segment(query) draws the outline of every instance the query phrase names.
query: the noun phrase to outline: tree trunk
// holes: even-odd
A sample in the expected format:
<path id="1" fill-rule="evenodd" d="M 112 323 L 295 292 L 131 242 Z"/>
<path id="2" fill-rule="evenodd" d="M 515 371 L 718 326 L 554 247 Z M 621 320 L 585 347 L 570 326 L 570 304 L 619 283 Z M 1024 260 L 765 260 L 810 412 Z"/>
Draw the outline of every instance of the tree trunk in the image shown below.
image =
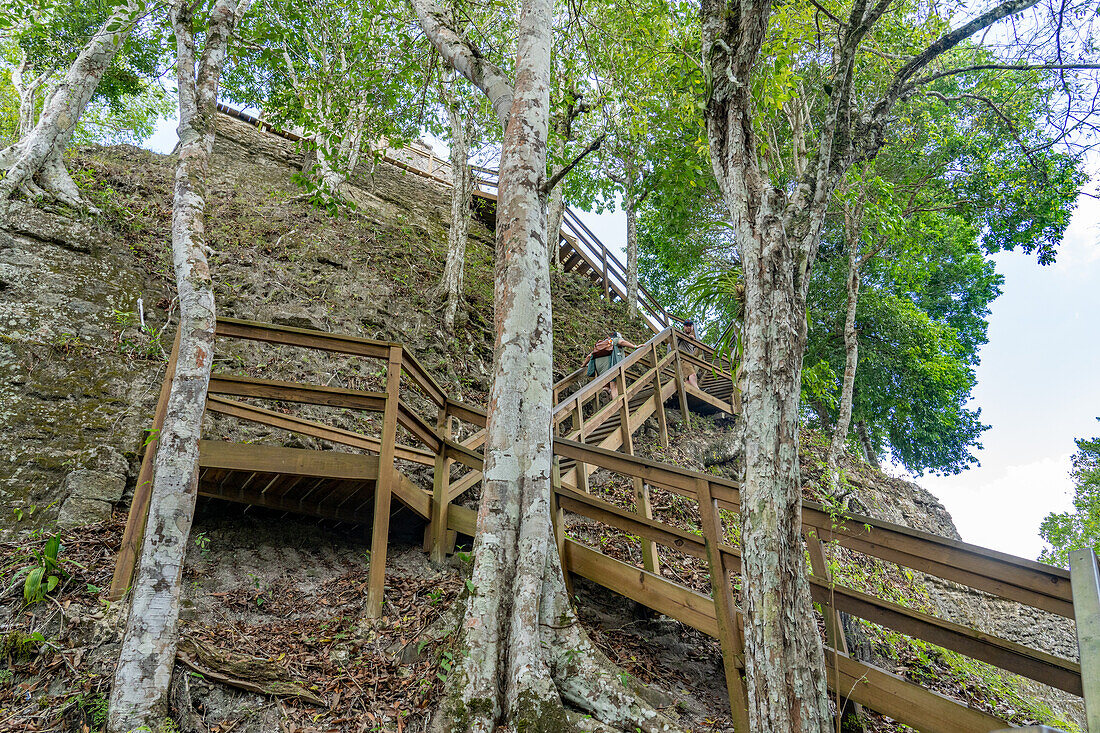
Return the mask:
<path id="1" fill-rule="evenodd" d="M 638 252 L 636 222 L 636 204 L 632 171 L 628 170 L 627 181 L 624 192 L 624 207 L 626 215 L 627 296 L 628 315 L 632 318 L 638 314 Z"/>
<path id="2" fill-rule="evenodd" d="M 603 722 L 626 730 L 669 731 L 668 721 L 623 687 L 609 662 L 592 647 L 568 604 L 550 520 L 552 373 L 552 326 L 544 185 L 545 181 L 553 0 L 524 0 L 519 14 L 514 89 L 507 84 L 502 72 L 477 54 L 446 23 L 444 14 L 429 0 L 414 0 L 414 8 L 428 37 L 444 57 L 489 97 L 505 128 L 500 167 L 496 259 L 494 376 L 489 399 L 482 496 L 478 514 L 471 593 L 462 628 L 463 651 L 451 677 L 445 704 L 432 723 L 437 730 L 493 732 L 502 724 L 513 730 L 560 732 L 575 730 L 562 703 L 570 701 Z"/>
<path id="3" fill-rule="evenodd" d="M 741 491 L 742 549 L 742 599 L 745 629 L 745 666 L 751 729 L 760 733 L 828 733 L 832 722 L 825 682 L 823 650 L 810 596 L 801 535 L 801 486 L 799 460 L 799 408 L 802 362 L 807 333 L 806 310 L 808 275 L 819 232 L 815 219 L 803 238 L 789 238 L 785 220 L 786 192 L 775 189 L 760 167 L 751 112 L 753 105 L 749 86 L 737 79 L 748 79 L 767 28 L 768 14 L 758 11 L 742 19 L 741 38 L 725 39 L 732 27 L 721 0 L 703 0 L 703 47 L 711 50 L 707 60 L 715 67 L 715 88 L 705 112 L 712 163 L 741 251 L 745 296 L 743 327 L 743 362 L 744 480 Z M 734 45 L 742 56 L 725 56 Z M 814 210 L 801 217 L 814 219 Z"/>
<path id="4" fill-rule="evenodd" d="M 343 189 L 348 177 L 345 166 L 341 164 L 337 151 L 333 150 L 330 137 L 327 133 L 319 133 L 314 136 L 314 142 L 316 149 L 315 164 L 311 174 L 323 199 L 339 201 L 343 200 Z"/>
<path id="5" fill-rule="evenodd" d="M 0 214 L 6 211 L 7 203 L 17 189 L 30 196 L 49 195 L 68 205 L 79 207 L 83 205 L 79 191 L 65 169 L 61 156 L 70 140 L 79 118 L 93 95 L 100 80 L 137 20 L 149 7 L 149 0 L 125 0 L 97 32 L 77 57 L 69 71 L 49 97 L 37 124 L 31 133 L 0 153 L 0 167 L 8 173 L 0 182 Z"/>
<path id="6" fill-rule="evenodd" d="M 806 340 L 805 299 L 800 297 L 793 281 L 796 268 L 794 253 L 776 216 L 763 214 L 750 226 L 739 226 L 746 287 L 744 375 L 745 477 L 742 492 L 743 599 L 745 619 L 746 673 L 752 728 L 757 731 L 797 731 L 827 733 L 831 721 L 825 685 L 823 651 L 810 599 L 801 538 L 801 485 L 799 463 L 799 404 L 802 358 Z"/>
<path id="7" fill-rule="evenodd" d="M 877 469 L 881 469 L 881 464 L 879 460 L 877 452 L 869 436 L 865 422 L 861 420 L 856 424 L 857 433 L 864 451 L 864 455 L 867 462 Z"/>
<path id="8" fill-rule="evenodd" d="M 831 490 L 835 491 L 838 483 L 837 466 L 847 440 L 852 414 L 855 376 L 858 363 L 858 336 L 855 326 L 855 322 L 860 283 L 861 253 L 859 243 L 859 218 L 850 212 L 845 211 L 845 226 L 849 252 L 849 263 L 847 283 L 847 305 L 844 332 L 846 359 L 837 419 L 826 461 L 826 471 Z"/>
<path id="9" fill-rule="evenodd" d="M 213 287 L 206 255 L 204 217 L 207 165 L 213 147 L 216 94 L 229 37 L 249 0 L 218 0 L 211 11 L 202 57 L 196 78 L 192 9 L 187 3 L 172 7 L 177 49 L 180 125 L 179 161 L 176 169 L 173 208 L 172 246 L 180 308 L 180 340 L 179 355 L 157 453 L 154 482 L 139 569 L 134 583 L 130 610 L 112 688 L 108 726 L 110 733 L 123 733 L 144 725 L 157 731 L 167 711 L 167 696 L 176 653 L 179 591 L 187 542 L 194 514 L 198 477 L 198 446 L 213 357 L 215 318 Z"/>
<path id="10" fill-rule="evenodd" d="M 564 181 L 553 188 L 549 195 L 548 206 L 547 241 L 551 251 L 551 260 L 555 266 L 560 266 L 561 232 L 564 218 L 565 206 L 563 189 Z"/>
<path id="11" fill-rule="evenodd" d="M 451 133 L 450 160 L 452 172 L 451 223 L 449 232 L 446 262 L 442 280 L 437 291 L 440 297 L 445 298 L 443 324 L 446 334 L 454 335 L 456 313 L 462 300 L 463 290 L 464 261 L 468 238 L 472 198 L 472 186 L 468 158 L 468 145 L 465 126 L 461 110 L 453 99 L 446 103 Z"/>

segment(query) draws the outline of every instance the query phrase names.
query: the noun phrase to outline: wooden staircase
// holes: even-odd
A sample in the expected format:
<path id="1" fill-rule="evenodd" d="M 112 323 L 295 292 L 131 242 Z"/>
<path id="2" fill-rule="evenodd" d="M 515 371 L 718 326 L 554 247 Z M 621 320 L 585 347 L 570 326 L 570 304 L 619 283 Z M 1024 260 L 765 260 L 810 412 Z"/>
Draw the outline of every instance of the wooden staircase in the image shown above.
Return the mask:
<path id="1" fill-rule="evenodd" d="M 740 400 L 728 362 L 699 360 L 700 388 L 694 391 L 683 377 L 682 363 L 696 360 L 677 349 L 682 335 L 665 328 L 605 374 L 578 387 L 582 375 L 574 373 L 554 385 L 552 522 L 565 577 L 582 576 L 719 640 L 736 729 L 747 730 L 742 625 L 732 578 L 741 572 L 741 558 L 722 516 L 739 512 L 739 486 L 732 481 L 632 455 L 635 432 L 652 418 L 662 443 L 668 445 L 668 405 L 679 407 L 684 423 L 690 422 L 692 394 L 703 408 L 735 415 Z M 223 319 L 216 324 L 219 344 L 229 338 L 300 347 L 386 362 L 384 393 L 226 375 L 212 377 L 207 411 L 329 442 L 343 450 L 309 450 L 262 444 L 201 441 L 199 493 L 203 496 L 287 512 L 372 526 L 368 613 L 379 615 L 382 605 L 391 498 L 430 522 L 426 541 L 437 560 L 453 547 L 455 533 L 476 533 L 476 512 L 455 502 L 481 479 L 485 411 L 452 399 L 402 345 L 275 325 Z M 804 502 L 802 519 L 811 571 L 811 592 L 824 617 L 829 686 L 841 696 L 920 730 L 947 733 L 999 730 L 1004 721 L 848 655 L 838 613 L 842 611 L 1076 695 L 1087 690 L 1079 664 L 840 585 L 829 576 L 826 546 L 833 545 L 1069 619 L 1099 591 L 1064 570 L 863 516 L 840 517 L 811 502 Z M 118 600 L 128 591 L 148 509 L 149 481 L 176 354 L 170 360 L 109 596 Z M 568 514 L 631 535 L 640 543 L 641 568 L 611 557 L 569 535 Z M 291 413 L 293 404 L 320 405 L 383 415 L 378 435 L 365 434 Z M 652 510 L 651 491 L 672 494 L 697 503 L 702 526 L 693 531 L 655 519 Z M 662 555 L 670 552 L 697 558 L 709 567 L 710 595 L 676 582 L 662 571 Z M 629 479 L 635 492 L 633 510 L 606 501 L 588 492 L 588 480 L 597 469 Z M 416 486 L 399 467 L 416 464 L 432 467 L 432 490 Z M 616 399 L 601 396 L 612 382 L 619 388 Z M 249 402 L 258 399 L 274 403 L 274 409 Z M 424 404 L 436 412 L 433 418 L 423 417 Z M 466 438 L 452 439 L 456 423 Z M 1086 569 L 1096 576 L 1096 560 Z"/>

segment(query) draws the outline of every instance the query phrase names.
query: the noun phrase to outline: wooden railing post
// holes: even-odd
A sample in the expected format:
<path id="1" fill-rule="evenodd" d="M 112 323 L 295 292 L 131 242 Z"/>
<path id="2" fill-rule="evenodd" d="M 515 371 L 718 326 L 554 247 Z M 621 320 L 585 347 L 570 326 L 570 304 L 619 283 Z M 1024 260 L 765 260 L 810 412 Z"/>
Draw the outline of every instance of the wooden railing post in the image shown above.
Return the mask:
<path id="1" fill-rule="evenodd" d="M 690 429 L 690 412 L 687 399 L 686 390 L 684 384 L 682 363 L 678 346 L 678 339 L 675 330 L 672 331 L 671 347 L 675 353 L 676 383 L 684 429 Z"/>
<path id="2" fill-rule="evenodd" d="M 586 434 L 584 422 L 582 401 L 578 398 L 575 402 L 574 422 L 576 423 L 578 431 L 577 441 L 582 443 L 585 442 Z M 584 463 L 578 461 L 575 463 L 576 479 L 576 486 L 586 493 L 590 492 L 587 469 Z"/>
<path id="3" fill-rule="evenodd" d="M 117 558 L 108 597 L 109 601 L 118 601 L 126 594 L 132 581 L 140 551 L 150 503 L 157 448 L 159 444 L 159 435 L 164 423 L 168 401 L 175 373 L 180 343 L 180 333 L 178 328 L 166 368 L 165 375 L 155 410 L 152 428 L 146 440 L 145 449 L 119 552 Z"/>
<path id="4" fill-rule="evenodd" d="M 700 513 L 711 582 L 727 689 L 731 707 L 731 714 L 737 733 L 748 733 L 749 724 L 746 688 L 740 671 L 744 666 L 744 640 L 737 622 L 737 614 L 730 579 L 721 555 L 720 545 L 724 542 L 716 503 L 711 493 L 709 480 L 701 479 L 694 481 L 700 507 Z"/>
<path id="5" fill-rule="evenodd" d="M 1100 575 L 1098 571 L 1096 555 L 1092 549 L 1074 550 L 1069 554 L 1073 603 L 1079 649 L 1079 658 L 1088 733 L 1100 733 Z"/>
<path id="6" fill-rule="evenodd" d="M 654 374 L 653 380 L 654 398 L 656 401 L 656 409 L 661 447 L 668 448 L 669 444 L 669 439 L 667 425 L 667 421 L 664 408 L 664 401 L 661 396 L 663 389 L 658 366 L 660 361 L 655 342 L 651 346 L 651 355 L 653 360 Z"/>
<path id="7" fill-rule="evenodd" d="M 846 634 L 842 625 L 840 612 L 827 602 L 821 604 L 826 631 L 827 644 L 841 654 L 848 655 L 849 651 Z M 816 534 L 805 537 L 813 575 L 827 584 L 832 585 L 832 579 L 822 540 Z M 842 695 L 839 713 L 841 717 L 851 714 L 859 715 L 861 707 Z M 839 671 L 830 667 L 825 673 L 839 675 Z M 833 689 L 840 689 L 839 679 Z"/>
<path id="8" fill-rule="evenodd" d="M 449 503 L 448 499 L 452 459 L 446 457 L 446 448 L 445 444 L 437 455 L 434 467 L 432 515 L 430 529 L 431 536 L 430 549 L 430 559 L 433 564 L 440 565 L 444 560 L 447 548 L 447 517 Z M 438 410 L 437 427 L 441 436 L 446 439 L 451 439 L 451 420 L 446 405 Z"/>
<path id="9" fill-rule="evenodd" d="M 388 537 L 390 507 L 395 476 L 394 456 L 396 439 L 396 428 L 400 396 L 399 391 L 402 362 L 402 347 L 393 345 L 389 351 L 386 382 L 386 401 L 383 418 L 379 459 L 378 479 L 376 485 L 369 571 L 369 585 L 366 614 L 367 618 L 379 618 L 382 612 Z"/>
<path id="10" fill-rule="evenodd" d="M 569 596 L 573 597 L 573 586 L 565 552 L 565 531 L 564 512 L 560 505 L 558 493 L 562 486 L 561 479 L 560 458 L 554 457 L 552 467 L 551 520 L 565 587 Z"/>
<path id="11" fill-rule="evenodd" d="M 617 377 L 617 383 L 619 391 L 622 446 L 623 452 L 629 455 L 634 455 L 633 437 L 630 428 L 630 409 L 625 376 L 625 371 L 620 365 Z M 636 512 L 648 519 L 652 519 L 652 507 L 650 498 L 649 489 L 642 478 L 638 476 L 632 476 L 635 498 Z M 656 542 L 642 538 L 641 547 L 643 559 L 643 566 L 647 571 L 660 575 L 660 565 Z"/>

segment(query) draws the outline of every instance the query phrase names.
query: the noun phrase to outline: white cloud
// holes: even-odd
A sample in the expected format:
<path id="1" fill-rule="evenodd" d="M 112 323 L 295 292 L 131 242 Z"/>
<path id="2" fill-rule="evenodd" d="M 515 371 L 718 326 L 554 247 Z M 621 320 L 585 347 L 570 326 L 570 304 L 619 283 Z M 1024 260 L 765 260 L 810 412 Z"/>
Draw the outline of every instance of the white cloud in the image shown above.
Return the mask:
<path id="1" fill-rule="evenodd" d="M 1044 457 L 1028 463 L 974 469 L 952 477 L 926 477 L 919 482 L 940 500 L 951 514 L 960 533 L 965 541 L 1034 560 L 1045 545 L 1038 535 L 1038 526 L 1048 513 L 1064 511 L 1071 507 L 1073 485 L 1069 477 L 1070 453 Z"/>

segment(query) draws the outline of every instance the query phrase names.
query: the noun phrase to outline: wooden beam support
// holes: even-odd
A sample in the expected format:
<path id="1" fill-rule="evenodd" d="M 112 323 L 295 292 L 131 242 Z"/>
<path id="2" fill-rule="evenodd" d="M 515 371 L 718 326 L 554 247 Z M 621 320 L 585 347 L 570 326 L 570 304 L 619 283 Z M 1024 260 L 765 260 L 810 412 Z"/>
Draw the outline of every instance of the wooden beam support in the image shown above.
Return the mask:
<path id="1" fill-rule="evenodd" d="M 378 453 L 381 443 L 379 439 L 360 433 L 335 427 L 218 396 L 209 396 L 207 402 L 207 410 L 213 412 L 247 420 L 272 427 Z M 395 457 L 424 465 L 434 465 L 435 455 L 425 449 L 399 444 L 395 446 Z"/>
<path id="2" fill-rule="evenodd" d="M 1083 693 L 1085 704 L 1087 725 L 1089 733 L 1100 731 L 1100 574 L 1095 553 L 1092 549 L 1073 550 L 1070 555 L 1072 589 L 1077 622 L 1077 634 L 1082 671 Z"/>
<path id="3" fill-rule="evenodd" d="M 144 453 L 119 552 L 116 559 L 114 573 L 108 595 L 109 600 L 118 602 L 128 591 L 136 568 L 149 508 L 159 435 L 162 430 L 179 352 L 180 334 L 177 329 L 154 414 L 153 423 L 146 440 Z"/>
<path id="4" fill-rule="evenodd" d="M 207 468 L 243 472 L 265 473 L 356 481 L 376 481 L 379 475 L 379 458 L 373 455 L 290 448 L 249 443 L 234 443 L 221 441 L 199 440 L 199 469 Z"/>
<path id="5" fill-rule="evenodd" d="M 379 359 L 387 358 L 388 350 L 394 344 L 354 336 L 337 334 L 315 330 L 228 318 L 218 318 L 215 335 L 219 337 L 260 341 L 274 344 L 287 345 Z"/>
<path id="6" fill-rule="evenodd" d="M 443 564 L 446 545 L 447 521 L 447 512 L 449 504 L 449 488 L 452 459 L 448 458 L 445 451 L 440 451 L 436 458 L 433 477 L 432 511 L 430 533 L 431 562 L 437 566 Z M 444 440 L 449 440 L 451 436 L 450 416 L 446 407 L 440 409 L 437 421 L 437 429 Z"/>
<path id="7" fill-rule="evenodd" d="M 372 412 L 382 412 L 385 408 L 385 395 L 381 393 L 273 380 L 227 375 L 213 375 L 210 380 L 209 394 L 278 400 L 283 401 L 362 410 Z"/>
<path id="8" fill-rule="evenodd" d="M 654 371 L 653 376 L 653 384 L 654 394 L 657 395 L 657 416 L 658 422 L 660 443 L 662 447 L 668 448 L 669 444 L 669 439 L 667 421 L 664 406 L 664 402 L 661 397 L 663 391 L 660 374 L 660 361 L 657 350 L 656 343 L 651 343 L 651 349 L 652 359 L 657 367 Z"/>
<path id="9" fill-rule="evenodd" d="M 731 704 L 731 713 L 737 733 L 747 733 L 749 729 L 749 718 L 746 685 L 740 673 L 744 666 L 744 644 L 743 633 L 737 622 L 737 612 L 729 577 L 720 549 L 724 543 L 724 534 L 716 503 L 710 494 L 709 481 L 700 479 L 696 483 L 696 490 L 700 503 L 700 515 L 710 575 L 712 594 L 718 629 L 728 696 Z"/>
<path id="10" fill-rule="evenodd" d="M 387 554 L 390 506 L 394 482 L 394 448 L 400 401 L 399 394 L 402 363 L 402 350 L 400 346 L 390 347 L 387 365 L 386 384 L 386 408 L 384 412 L 382 434 L 382 450 L 379 456 L 379 468 L 381 476 L 375 494 L 374 511 L 369 570 L 369 584 L 366 613 L 367 618 L 380 618 L 382 611 L 385 577 L 385 565 Z"/>

